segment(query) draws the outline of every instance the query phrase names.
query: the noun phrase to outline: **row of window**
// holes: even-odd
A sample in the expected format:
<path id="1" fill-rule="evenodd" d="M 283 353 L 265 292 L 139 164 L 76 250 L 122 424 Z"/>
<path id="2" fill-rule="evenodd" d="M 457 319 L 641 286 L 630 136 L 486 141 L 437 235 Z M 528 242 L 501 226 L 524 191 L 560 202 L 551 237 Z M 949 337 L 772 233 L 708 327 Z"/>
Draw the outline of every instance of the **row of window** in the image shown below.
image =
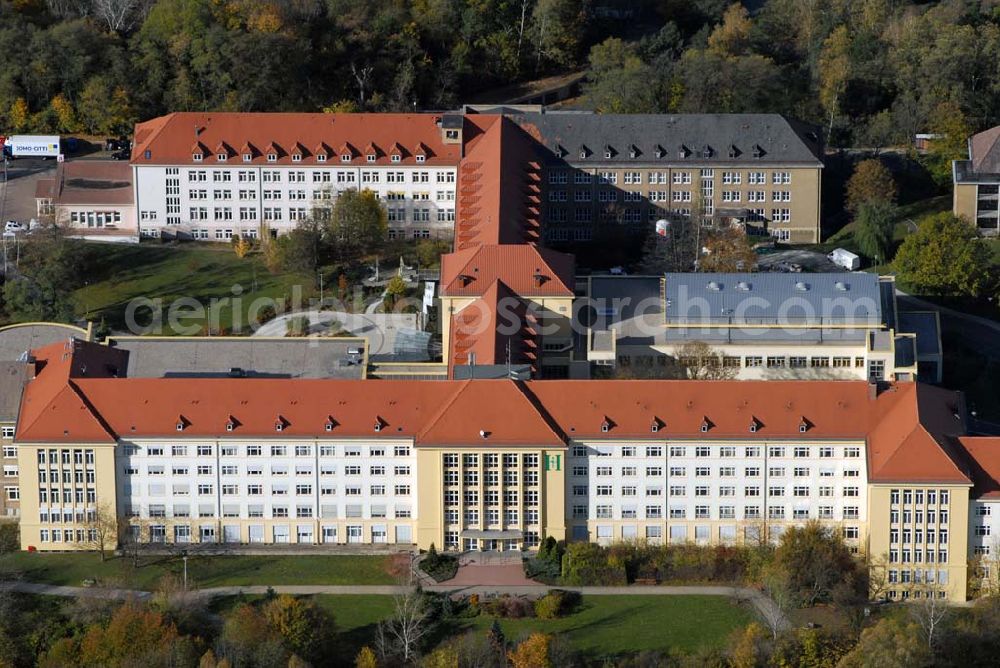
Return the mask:
<path id="1" fill-rule="evenodd" d="M 934 505 L 940 500 L 940 505 L 948 505 L 950 498 L 950 494 L 949 490 L 902 490 L 892 489 L 890 492 L 890 503 L 893 505 L 899 505 L 901 500 L 903 505 L 909 505 L 911 504 L 920 505 L 924 504 L 925 497 L 927 505 Z"/>
<path id="2" fill-rule="evenodd" d="M 312 183 L 354 183 L 359 179 L 355 170 L 262 170 L 261 181 L 265 183 L 306 183 L 308 174 Z M 363 183 L 381 183 L 383 174 L 385 183 L 432 183 L 431 171 L 381 170 L 361 170 L 359 180 Z M 235 172 L 237 182 L 248 183 L 257 181 L 257 170 L 213 170 L 195 169 L 187 171 L 187 182 L 192 183 L 206 182 L 225 183 L 233 182 Z M 433 182 L 444 184 L 455 183 L 456 177 L 454 170 L 434 172 Z M 178 175 L 167 170 L 168 177 Z M 178 179 L 168 179 L 169 183 Z"/>
<path id="3" fill-rule="evenodd" d="M 499 505 L 502 497 L 503 504 L 511 506 L 518 505 L 520 500 L 526 506 L 533 507 L 539 504 L 539 491 L 528 490 L 521 493 L 517 491 L 506 491 L 502 493 L 494 490 L 487 490 L 480 495 L 479 490 L 464 490 L 460 496 L 458 490 L 446 490 L 442 493 L 445 506 L 453 506 L 458 505 L 460 500 L 467 505 L 478 505 L 481 498 L 486 505 Z"/>
<path id="4" fill-rule="evenodd" d="M 949 515 L 947 509 L 941 509 L 939 514 L 935 509 L 929 509 L 925 512 L 922 508 L 913 511 L 909 510 L 904 510 L 901 514 L 899 510 L 894 509 L 890 511 L 890 523 L 894 525 L 899 524 L 901 518 L 903 524 L 908 525 L 914 523 L 920 525 L 924 524 L 925 517 L 928 524 L 937 524 L 939 517 L 942 524 L 947 524 Z"/>
<path id="5" fill-rule="evenodd" d="M 789 518 L 796 520 L 823 519 L 838 519 L 849 520 L 860 519 L 859 506 L 844 506 L 838 514 L 834 506 L 821 506 L 815 509 L 795 507 L 789 515 L 784 505 L 768 505 L 767 510 L 767 519 L 783 520 Z M 720 505 L 714 511 L 711 505 L 695 505 L 691 514 L 694 519 L 735 519 L 752 520 L 763 519 L 762 507 L 758 505 L 746 505 L 741 508 L 742 515 L 738 517 L 737 505 Z M 617 519 L 664 519 L 664 509 L 662 505 L 650 504 L 643 507 L 643 517 L 639 516 L 640 507 L 628 505 L 617 508 Z M 616 509 L 613 505 L 602 504 L 594 506 L 595 519 L 616 519 Z M 667 509 L 669 520 L 689 520 L 689 510 L 687 506 L 671 506 Z M 572 506 L 572 518 L 580 520 L 590 519 L 588 506 L 580 504 Z"/>
<path id="6" fill-rule="evenodd" d="M 737 486 L 722 485 L 715 488 L 715 495 L 722 497 L 737 497 Z M 807 485 L 797 485 L 791 488 L 791 497 L 809 497 L 813 495 L 813 489 Z M 595 496 L 615 496 L 615 491 L 613 485 L 596 485 L 594 489 Z M 688 487 L 681 485 L 670 485 L 668 489 L 670 497 L 687 497 Z M 776 498 L 785 497 L 786 487 L 779 485 L 767 486 L 767 496 Z M 638 495 L 639 489 L 636 485 L 621 485 L 617 494 L 625 497 Z M 707 485 L 693 487 L 693 497 L 712 497 L 712 487 Z M 743 496 L 750 497 L 761 496 L 762 487 L 755 485 L 743 486 Z M 861 489 L 857 486 L 842 486 L 841 495 L 845 497 L 858 497 Z M 819 486 L 815 493 L 820 497 L 833 497 L 835 493 L 835 486 Z M 587 485 L 573 485 L 572 490 L 573 496 L 587 496 L 589 492 Z M 663 496 L 663 487 L 646 487 L 644 495 L 648 497 Z"/>
<path id="7" fill-rule="evenodd" d="M 218 446 L 219 455 L 223 457 L 252 456 L 263 456 L 266 449 L 272 457 L 283 457 L 293 455 L 297 457 L 313 457 L 314 445 L 300 445 L 291 446 L 287 445 L 224 445 Z M 343 457 L 384 457 L 388 456 L 409 457 L 411 453 L 410 447 L 405 445 L 389 447 L 380 445 L 375 445 L 367 447 L 354 445 L 345 446 L 327 445 L 318 445 L 318 453 L 320 457 L 336 457 L 339 446 Z M 204 444 L 195 446 L 181 445 L 164 446 L 158 445 L 141 446 L 130 444 L 125 446 L 123 451 L 126 456 L 164 456 L 167 451 L 174 457 L 194 455 L 201 457 L 212 456 L 216 453 L 216 445 Z"/>
<path id="8" fill-rule="evenodd" d="M 311 476 L 315 471 L 311 464 L 295 465 L 293 470 L 286 464 L 271 464 L 269 471 L 272 476 L 281 476 L 288 475 L 292 472 L 298 476 Z M 241 476 L 241 468 L 233 463 L 219 466 L 219 471 L 222 476 Z M 390 469 L 385 465 L 380 464 L 367 466 L 367 474 L 373 476 L 385 476 Z M 262 465 L 249 465 L 242 469 L 242 475 L 251 476 L 263 476 L 265 469 Z M 186 465 L 173 465 L 170 469 L 170 473 L 175 476 L 188 476 L 193 468 Z M 343 468 L 343 474 L 350 476 L 361 476 L 365 468 L 360 465 L 348 465 Z M 194 466 L 195 473 L 200 476 L 214 475 L 215 467 L 211 464 Z M 152 476 L 166 474 L 167 470 L 164 465 L 148 465 L 145 474 Z M 398 476 L 409 476 L 412 468 L 408 465 L 396 465 L 391 468 L 392 474 Z M 332 464 L 320 465 L 320 476 L 337 475 L 337 466 Z M 136 466 L 128 466 L 125 470 L 125 475 L 138 475 L 140 469 Z M 53 471 L 53 475 L 58 476 L 58 471 Z M 56 476 L 53 482 L 59 481 Z M 39 472 L 44 476 L 44 471 Z"/>
<path id="9" fill-rule="evenodd" d="M 512 528 L 520 526 L 521 513 L 517 510 L 504 510 L 502 514 L 503 520 L 501 525 L 501 511 L 496 509 L 487 509 L 482 516 L 485 520 L 484 525 L 491 527 L 497 527 Z M 480 525 L 480 511 L 476 509 L 466 509 L 462 512 L 461 517 L 465 525 Z M 458 525 L 460 517 L 459 511 L 454 509 L 445 510 L 444 521 L 446 526 Z M 526 525 L 531 526 L 539 524 L 539 511 L 527 509 L 523 515 Z"/>
<path id="10" fill-rule="evenodd" d="M 64 464 L 94 464 L 95 458 L 94 451 L 77 449 L 72 450 L 66 449 L 58 450 L 52 449 L 48 450 L 40 449 L 37 453 L 37 463 L 42 464 L 48 463 L 53 464 L 61 463 Z"/>
<path id="11" fill-rule="evenodd" d="M 548 184 L 553 185 L 566 185 L 569 181 L 569 170 L 554 169 L 548 171 Z M 662 185 L 668 183 L 668 172 L 658 171 L 647 171 L 646 176 L 646 183 L 653 185 Z M 676 185 L 692 184 L 692 171 L 673 171 L 670 175 L 671 182 Z M 742 183 L 743 173 L 738 171 L 723 171 L 721 175 L 723 185 L 738 185 Z M 643 183 L 643 171 L 626 171 L 621 174 L 624 184 L 637 185 Z M 578 186 L 592 183 L 595 175 L 588 172 L 573 170 L 573 182 Z M 784 171 L 771 172 L 771 184 L 776 185 L 786 185 L 791 183 L 791 173 Z M 598 182 L 604 184 L 617 184 L 619 172 L 601 171 L 596 174 Z M 767 181 L 766 172 L 756 171 L 748 171 L 747 182 L 752 185 L 763 185 Z M 715 169 L 701 169 L 698 173 L 701 179 L 715 179 Z"/>
<path id="12" fill-rule="evenodd" d="M 169 514 L 166 504 L 147 504 L 144 512 L 141 506 L 131 506 L 126 509 L 126 516 L 134 518 L 144 517 L 155 518 L 184 518 L 188 517 L 209 518 L 220 516 L 224 518 L 283 518 L 287 517 L 306 518 L 318 517 L 326 519 L 339 517 L 340 505 L 323 503 L 317 509 L 314 505 L 300 504 L 291 507 L 283 504 L 272 504 L 268 506 L 261 504 L 221 504 L 221 511 L 214 504 L 200 505 L 193 508 L 188 504 L 174 504 L 170 507 Z M 344 504 L 343 509 L 345 518 L 362 518 L 360 517 L 407 519 L 412 517 L 412 508 L 408 505 L 396 505 L 392 507 L 384 504 Z"/>
<path id="13" fill-rule="evenodd" d="M 222 496 L 238 496 L 242 494 L 249 496 L 262 496 L 265 492 L 265 486 L 261 484 L 249 484 L 243 487 L 236 484 L 222 484 L 220 487 Z M 312 496 L 314 488 L 312 484 L 305 483 L 292 486 L 278 483 L 270 485 L 269 493 L 276 496 L 287 495 L 291 492 L 299 496 Z M 174 496 L 188 496 L 193 488 L 187 483 L 174 483 L 169 491 Z M 160 484 L 151 484 L 146 487 L 148 496 L 153 497 L 165 496 L 168 492 L 166 485 Z M 215 494 L 215 484 L 197 484 L 195 489 L 198 496 L 210 496 Z M 386 496 L 388 486 L 383 484 L 368 485 L 368 494 L 372 496 Z M 412 489 L 409 484 L 392 485 L 393 494 L 397 496 L 409 496 Z M 345 496 L 363 496 L 364 486 L 351 485 L 343 488 Z M 337 486 L 323 484 L 319 486 L 321 496 L 337 495 Z M 134 486 L 126 485 L 124 489 L 125 497 L 136 494 Z"/>
<path id="14" fill-rule="evenodd" d="M 525 454 L 521 455 L 508 453 L 502 455 L 493 453 L 481 455 L 475 454 L 462 454 L 460 459 L 460 455 L 456 453 L 445 453 L 442 458 L 443 465 L 447 468 L 459 466 L 460 461 L 463 467 L 478 467 L 481 461 L 483 468 L 498 467 L 502 463 L 503 467 L 516 467 L 520 464 L 525 467 L 538 467 L 540 461 L 539 454 Z"/>
<path id="15" fill-rule="evenodd" d="M 936 531 L 932 528 L 928 528 L 925 535 L 925 530 L 919 529 L 915 530 L 905 529 L 901 531 L 894 529 L 890 530 L 890 545 L 925 544 L 925 538 L 927 544 L 948 544 L 948 529 L 942 528 Z M 942 523 L 946 522 L 946 518 L 942 518 Z"/>
<path id="16" fill-rule="evenodd" d="M 697 446 L 671 445 L 667 450 L 669 458 L 688 457 L 691 452 L 695 458 L 734 458 L 738 456 L 745 458 L 760 458 L 764 450 L 763 446 L 743 446 L 740 451 L 737 446 Z M 771 445 L 766 448 L 767 458 L 783 458 L 787 457 L 802 458 L 816 457 L 823 458 L 833 458 L 839 452 L 843 458 L 860 458 L 860 446 L 795 446 L 791 447 Z M 606 456 L 659 458 L 663 456 L 664 447 L 659 445 L 645 446 L 640 455 L 640 446 L 599 446 L 595 448 L 581 445 L 574 445 L 570 452 L 571 457 Z"/>
<path id="17" fill-rule="evenodd" d="M 737 466 L 724 466 L 714 469 L 708 466 L 700 466 L 693 469 L 695 477 L 709 477 L 716 476 L 725 478 L 737 476 Z M 603 477 L 615 475 L 615 466 L 595 466 L 594 471 L 594 476 Z M 623 477 L 634 477 L 638 475 L 639 467 L 626 465 L 618 468 L 618 474 Z M 686 477 L 689 468 L 685 466 L 670 466 L 668 470 L 671 477 Z M 646 466 L 644 470 L 646 477 L 658 477 L 663 475 L 664 467 L 660 466 Z M 743 477 L 761 477 L 761 466 L 744 466 L 743 471 Z M 578 477 L 585 477 L 590 475 L 588 465 L 574 465 L 571 470 L 572 475 Z M 768 467 L 768 476 L 773 478 L 786 476 L 787 468 L 780 466 Z M 793 467 L 792 472 L 793 477 L 811 477 L 812 469 L 808 467 Z M 835 468 L 819 468 L 819 477 L 833 477 L 835 473 Z M 856 468 L 843 470 L 843 477 L 859 477 L 860 471 Z"/>

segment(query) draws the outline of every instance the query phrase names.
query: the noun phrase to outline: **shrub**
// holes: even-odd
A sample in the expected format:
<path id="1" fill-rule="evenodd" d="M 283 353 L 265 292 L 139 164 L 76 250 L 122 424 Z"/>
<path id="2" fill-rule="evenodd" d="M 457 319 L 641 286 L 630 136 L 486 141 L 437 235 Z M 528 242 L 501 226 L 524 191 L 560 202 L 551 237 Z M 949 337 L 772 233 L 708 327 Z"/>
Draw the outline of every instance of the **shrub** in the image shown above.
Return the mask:
<path id="1" fill-rule="evenodd" d="M 525 598 L 512 596 L 505 594 L 498 598 L 487 602 L 485 608 L 488 613 L 496 617 L 516 619 L 526 617 L 530 617 L 534 615 L 534 606 L 532 602 Z"/>
<path id="2" fill-rule="evenodd" d="M 536 601 L 534 607 L 535 615 L 541 619 L 555 619 L 572 613 L 574 609 L 578 606 L 581 599 L 579 593 L 562 590 L 551 590 L 544 596 Z"/>
<path id="3" fill-rule="evenodd" d="M 256 320 L 258 324 L 263 324 L 275 318 L 276 316 L 276 308 L 272 305 L 268 304 L 259 309 L 256 316 Z"/>
<path id="4" fill-rule="evenodd" d="M 607 550 L 593 543 L 580 542 L 568 545 L 563 559 L 562 570 L 562 579 L 565 584 L 578 585 L 613 586 L 627 584 L 626 572 L 623 564 L 619 562 L 614 563 L 609 559 Z"/>

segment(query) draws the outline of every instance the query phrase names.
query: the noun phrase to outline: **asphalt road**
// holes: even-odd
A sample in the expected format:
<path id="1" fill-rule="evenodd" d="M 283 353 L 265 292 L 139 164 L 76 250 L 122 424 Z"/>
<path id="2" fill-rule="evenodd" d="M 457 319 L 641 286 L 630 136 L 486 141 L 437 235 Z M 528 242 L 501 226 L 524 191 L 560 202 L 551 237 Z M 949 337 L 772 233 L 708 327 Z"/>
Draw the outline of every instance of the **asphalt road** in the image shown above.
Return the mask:
<path id="1" fill-rule="evenodd" d="M 22 158 L 9 162 L 6 169 L 7 181 L 3 179 L 2 165 L 0 165 L 0 221 L 13 220 L 25 223 L 36 216 L 35 190 L 36 182 L 42 178 L 52 178 L 57 164 L 55 160 L 42 160 L 38 158 Z"/>

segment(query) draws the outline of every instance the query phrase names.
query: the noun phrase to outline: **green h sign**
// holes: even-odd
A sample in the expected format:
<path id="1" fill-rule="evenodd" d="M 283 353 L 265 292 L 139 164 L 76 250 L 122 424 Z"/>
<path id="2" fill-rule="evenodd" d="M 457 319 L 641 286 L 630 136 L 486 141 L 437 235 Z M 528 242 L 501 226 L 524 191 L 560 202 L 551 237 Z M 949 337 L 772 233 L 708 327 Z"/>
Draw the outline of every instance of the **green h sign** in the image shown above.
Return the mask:
<path id="1" fill-rule="evenodd" d="M 557 455 L 544 455 L 544 471 L 561 471 L 561 455 L 555 454 Z"/>

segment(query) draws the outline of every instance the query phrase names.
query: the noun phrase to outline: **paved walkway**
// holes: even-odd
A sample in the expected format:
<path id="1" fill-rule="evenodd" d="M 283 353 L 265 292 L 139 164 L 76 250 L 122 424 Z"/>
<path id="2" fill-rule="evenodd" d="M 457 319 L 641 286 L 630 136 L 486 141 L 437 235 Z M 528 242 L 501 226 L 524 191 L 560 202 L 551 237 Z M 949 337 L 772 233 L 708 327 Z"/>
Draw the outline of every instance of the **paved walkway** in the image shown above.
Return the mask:
<path id="1" fill-rule="evenodd" d="M 609 587 L 559 587 L 565 590 L 577 592 L 585 596 L 673 596 L 704 595 L 733 597 L 749 602 L 765 617 L 777 617 L 777 610 L 772 600 L 758 590 L 740 587 L 700 586 L 631 586 Z M 225 596 L 264 594 L 270 589 L 279 594 L 302 595 L 326 594 L 331 595 L 397 595 L 407 593 L 411 587 L 388 585 L 332 585 L 262 586 L 234 586 L 199 589 L 197 594 L 210 598 Z M 153 595 L 149 592 L 137 590 L 60 586 L 16 581 L 0 585 L 11 591 L 52 596 L 117 600 L 130 598 L 147 599 Z M 554 587 L 543 585 L 473 585 L 456 587 L 451 582 L 423 587 L 428 591 L 461 595 L 477 594 L 485 598 L 505 594 L 531 596 L 542 596 Z M 791 627 L 786 618 L 781 625 L 784 630 Z"/>
<path id="2" fill-rule="evenodd" d="M 370 354 L 389 354 L 393 352 L 396 333 L 401 329 L 416 329 L 416 314 L 392 313 L 361 314 L 338 311 L 328 311 L 310 310 L 282 314 L 260 326 L 252 335 L 259 337 L 284 337 L 287 332 L 287 321 L 294 318 L 307 317 L 309 321 L 309 334 L 325 333 L 332 322 L 337 321 L 342 329 L 354 336 L 359 336 L 368 339 Z"/>

